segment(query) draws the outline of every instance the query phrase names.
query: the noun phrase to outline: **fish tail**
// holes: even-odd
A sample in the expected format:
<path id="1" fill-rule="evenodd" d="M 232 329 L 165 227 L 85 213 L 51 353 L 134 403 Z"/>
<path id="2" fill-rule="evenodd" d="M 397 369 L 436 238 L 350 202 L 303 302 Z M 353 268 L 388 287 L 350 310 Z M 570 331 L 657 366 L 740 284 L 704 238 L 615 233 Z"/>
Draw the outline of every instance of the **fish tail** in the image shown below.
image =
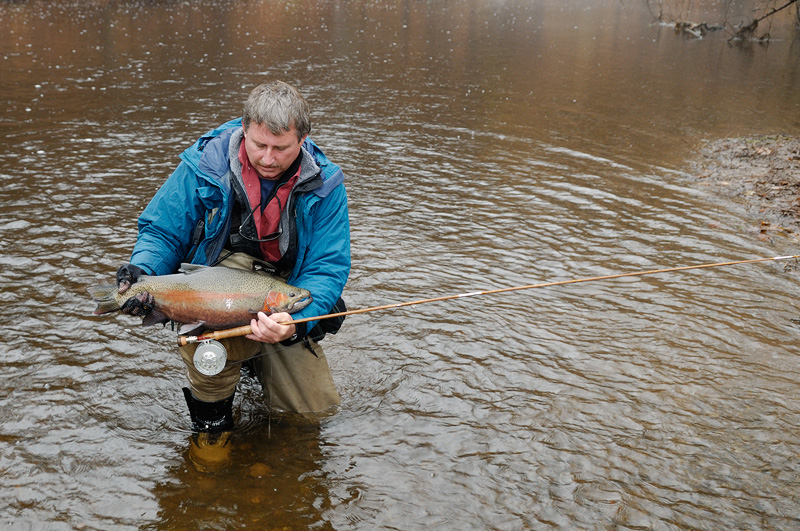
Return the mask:
<path id="1" fill-rule="evenodd" d="M 116 285 L 102 285 L 88 288 L 89 293 L 98 304 L 93 313 L 97 315 L 108 313 L 121 309 L 116 297 L 117 289 Z"/>

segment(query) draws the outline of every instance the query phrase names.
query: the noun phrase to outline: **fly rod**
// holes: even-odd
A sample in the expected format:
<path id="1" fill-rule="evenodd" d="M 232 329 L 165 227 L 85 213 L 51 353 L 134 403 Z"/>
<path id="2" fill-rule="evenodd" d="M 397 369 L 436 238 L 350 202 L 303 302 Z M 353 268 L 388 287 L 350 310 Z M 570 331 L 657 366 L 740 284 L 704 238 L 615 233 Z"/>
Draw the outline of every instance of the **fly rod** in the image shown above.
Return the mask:
<path id="1" fill-rule="evenodd" d="M 283 325 L 294 324 L 324 319 L 371 312 L 468 297 L 494 294 L 563 285 L 614 279 L 626 277 L 633 277 L 706 268 L 712 268 L 761 262 L 799 259 L 800 255 L 790 255 L 772 257 L 685 266 L 607 275 L 567 280 L 547 282 L 543 283 L 458 294 L 365 308 L 278 323 Z M 216 340 L 247 335 L 253 332 L 249 324 L 241 327 L 223 330 L 212 331 L 196 336 L 178 336 L 178 342 L 179 346 L 211 340 Z"/>

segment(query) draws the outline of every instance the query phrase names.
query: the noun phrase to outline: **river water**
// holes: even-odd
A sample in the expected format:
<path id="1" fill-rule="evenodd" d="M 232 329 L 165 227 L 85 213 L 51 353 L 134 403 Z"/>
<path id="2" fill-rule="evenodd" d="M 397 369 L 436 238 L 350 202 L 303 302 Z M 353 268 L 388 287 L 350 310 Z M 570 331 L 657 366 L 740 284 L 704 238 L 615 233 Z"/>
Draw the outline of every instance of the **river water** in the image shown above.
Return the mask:
<path id="1" fill-rule="evenodd" d="M 344 296 L 352 308 L 567 279 L 797 253 L 793 234 L 759 234 L 759 220 L 684 173 L 702 140 L 753 134 L 800 134 L 800 44 L 786 16 L 769 26 L 770 44 L 728 44 L 727 33 L 692 39 L 656 23 L 644 2 L 569 0 L 340 2 L 247 0 L 134 1 L 0 2 L 0 179 L 0 325 L 0 478 L 0 528 L 17 530 L 430 529 L 486 530 L 569 529 L 800 529 L 800 325 L 800 274 L 793 263 L 774 262 L 584 283 L 422 305 L 349 317 L 339 335 L 324 340 L 343 406 L 317 424 L 267 415 L 256 385 L 245 381 L 237 395 L 231 463 L 217 474 L 201 473 L 188 461 L 189 419 L 180 389 L 186 382 L 170 330 L 143 328 L 127 316 L 93 317 L 87 286 L 109 282 L 134 245 L 137 215 L 177 163 L 177 153 L 213 126 L 239 115 L 242 101 L 255 84 L 278 77 L 296 85 L 311 103 L 315 122 L 312 136 L 348 174 L 354 267 Z M 748 7 L 728 1 L 671 15 L 693 21 L 740 22 Z"/>

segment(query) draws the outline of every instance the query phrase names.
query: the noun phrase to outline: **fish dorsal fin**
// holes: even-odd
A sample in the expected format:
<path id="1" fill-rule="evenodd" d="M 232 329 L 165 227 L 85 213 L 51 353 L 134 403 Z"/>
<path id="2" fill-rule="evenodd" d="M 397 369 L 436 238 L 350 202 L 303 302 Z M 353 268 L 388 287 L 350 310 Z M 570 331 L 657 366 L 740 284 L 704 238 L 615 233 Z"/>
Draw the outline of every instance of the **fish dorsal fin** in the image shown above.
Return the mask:
<path id="1" fill-rule="evenodd" d="M 178 271 L 183 273 L 188 274 L 194 273 L 204 269 L 208 268 L 208 266 L 198 264 L 182 263 Z"/>

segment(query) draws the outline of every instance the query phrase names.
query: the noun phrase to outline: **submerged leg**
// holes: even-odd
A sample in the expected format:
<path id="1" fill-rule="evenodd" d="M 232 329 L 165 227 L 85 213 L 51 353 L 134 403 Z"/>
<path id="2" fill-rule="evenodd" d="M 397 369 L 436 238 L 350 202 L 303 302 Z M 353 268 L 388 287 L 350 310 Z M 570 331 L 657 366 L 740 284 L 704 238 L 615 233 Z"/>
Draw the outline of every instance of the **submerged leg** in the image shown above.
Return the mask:
<path id="1" fill-rule="evenodd" d="M 234 425 L 232 409 L 234 396 L 215 402 L 206 402 L 199 400 L 193 396 L 189 388 L 183 388 L 184 394 L 191 418 L 193 433 L 190 440 L 189 458 L 200 472 L 216 472 L 229 462 L 231 449 L 229 443 Z"/>

